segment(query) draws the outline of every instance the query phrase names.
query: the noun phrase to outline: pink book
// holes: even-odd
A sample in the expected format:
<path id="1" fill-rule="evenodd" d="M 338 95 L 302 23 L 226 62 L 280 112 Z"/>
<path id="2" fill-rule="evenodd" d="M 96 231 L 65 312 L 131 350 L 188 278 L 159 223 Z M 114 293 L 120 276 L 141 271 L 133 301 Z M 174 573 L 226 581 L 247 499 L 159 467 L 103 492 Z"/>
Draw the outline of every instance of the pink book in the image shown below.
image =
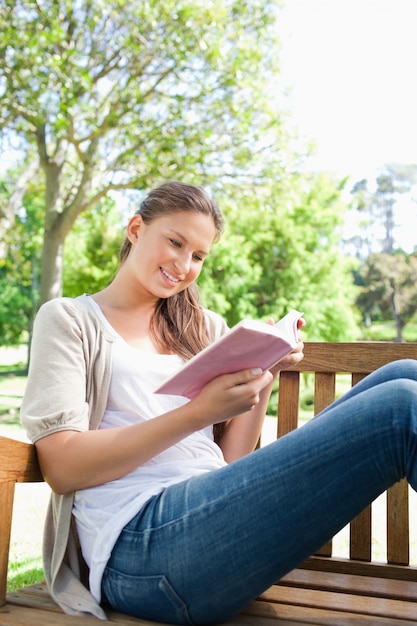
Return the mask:
<path id="1" fill-rule="evenodd" d="M 158 388 L 154 392 L 159 393 L 184 396 L 190 399 L 194 398 L 209 381 L 218 376 L 251 368 L 268 369 L 289 353 L 298 344 L 297 329 L 298 320 L 304 315 L 298 311 L 292 310 L 274 325 L 258 321 L 244 319 L 229 330 L 222 336 L 193 357 L 188 361 Z"/>

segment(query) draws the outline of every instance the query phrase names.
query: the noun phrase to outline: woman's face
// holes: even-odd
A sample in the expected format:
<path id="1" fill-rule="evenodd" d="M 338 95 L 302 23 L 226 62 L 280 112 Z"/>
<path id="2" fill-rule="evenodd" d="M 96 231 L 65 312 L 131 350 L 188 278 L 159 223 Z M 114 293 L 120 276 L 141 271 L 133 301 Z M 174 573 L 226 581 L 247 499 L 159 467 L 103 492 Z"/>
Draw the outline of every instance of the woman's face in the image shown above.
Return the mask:
<path id="1" fill-rule="evenodd" d="M 132 245 L 129 255 L 126 261 L 132 271 L 136 280 L 148 293 L 157 298 L 165 298 L 173 295 L 183 290 L 198 278 L 203 262 L 209 252 L 216 235 L 216 231 L 212 217 L 198 212 L 178 212 L 156 218 L 149 224 L 145 224 L 140 214 L 133 216 L 129 222 L 127 233 Z"/>

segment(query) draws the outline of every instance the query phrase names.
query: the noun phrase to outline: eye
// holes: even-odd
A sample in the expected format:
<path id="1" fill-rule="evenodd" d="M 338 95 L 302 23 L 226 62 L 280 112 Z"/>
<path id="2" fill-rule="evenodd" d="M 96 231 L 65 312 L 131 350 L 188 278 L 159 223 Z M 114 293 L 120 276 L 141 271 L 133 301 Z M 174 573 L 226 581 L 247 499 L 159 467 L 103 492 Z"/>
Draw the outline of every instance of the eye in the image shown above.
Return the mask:
<path id="1" fill-rule="evenodd" d="M 203 262 L 203 257 L 198 254 L 193 254 L 193 256 L 194 260 L 195 260 L 199 262 Z"/>
<path id="2" fill-rule="evenodd" d="M 175 247 L 181 248 L 181 244 L 178 240 L 171 238 L 169 240 L 171 244 Z"/>

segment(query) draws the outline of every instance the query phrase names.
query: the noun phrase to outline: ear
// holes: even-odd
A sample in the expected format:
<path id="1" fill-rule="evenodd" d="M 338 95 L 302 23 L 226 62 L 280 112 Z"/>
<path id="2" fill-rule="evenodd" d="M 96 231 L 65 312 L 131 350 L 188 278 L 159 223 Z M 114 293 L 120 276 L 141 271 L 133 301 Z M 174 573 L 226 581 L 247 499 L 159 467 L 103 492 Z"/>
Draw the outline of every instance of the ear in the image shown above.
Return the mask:
<path id="1" fill-rule="evenodd" d="M 143 229 L 144 223 L 141 215 L 135 213 L 130 219 L 127 226 L 126 233 L 128 238 L 132 245 L 136 244 L 139 236 L 139 232 L 142 227 Z"/>

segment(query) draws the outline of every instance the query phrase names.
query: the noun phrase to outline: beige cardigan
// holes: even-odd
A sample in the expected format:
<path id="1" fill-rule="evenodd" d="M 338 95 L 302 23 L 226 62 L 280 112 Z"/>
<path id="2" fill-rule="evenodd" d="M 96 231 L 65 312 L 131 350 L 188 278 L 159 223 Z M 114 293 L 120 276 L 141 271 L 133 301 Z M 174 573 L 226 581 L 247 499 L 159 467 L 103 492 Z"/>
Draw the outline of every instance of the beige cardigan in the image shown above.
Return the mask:
<path id="1" fill-rule="evenodd" d="M 31 350 L 29 374 L 21 409 L 21 419 L 30 440 L 34 442 L 46 435 L 69 429 L 83 431 L 98 428 L 106 406 L 111 374 L 112 335 L 86 302 L 87 295 L 75 299 L 63 298 L 51 300 L 41 307 L 35 321 Z M 100 619 L 106 619 L 106 614 L 97 603 L 81 580 L 81 568 L 76 539 L 72 525 L 73 492 L 62 496 L 52 493 L 44 528 L 43 556 L 45 575 L 50 594 L 65 613 L 72 615 L 92 614 Z M 224 319 L 210 311 L 205 312 L 212 340 L 225 333 L 226 327 Z"/>

